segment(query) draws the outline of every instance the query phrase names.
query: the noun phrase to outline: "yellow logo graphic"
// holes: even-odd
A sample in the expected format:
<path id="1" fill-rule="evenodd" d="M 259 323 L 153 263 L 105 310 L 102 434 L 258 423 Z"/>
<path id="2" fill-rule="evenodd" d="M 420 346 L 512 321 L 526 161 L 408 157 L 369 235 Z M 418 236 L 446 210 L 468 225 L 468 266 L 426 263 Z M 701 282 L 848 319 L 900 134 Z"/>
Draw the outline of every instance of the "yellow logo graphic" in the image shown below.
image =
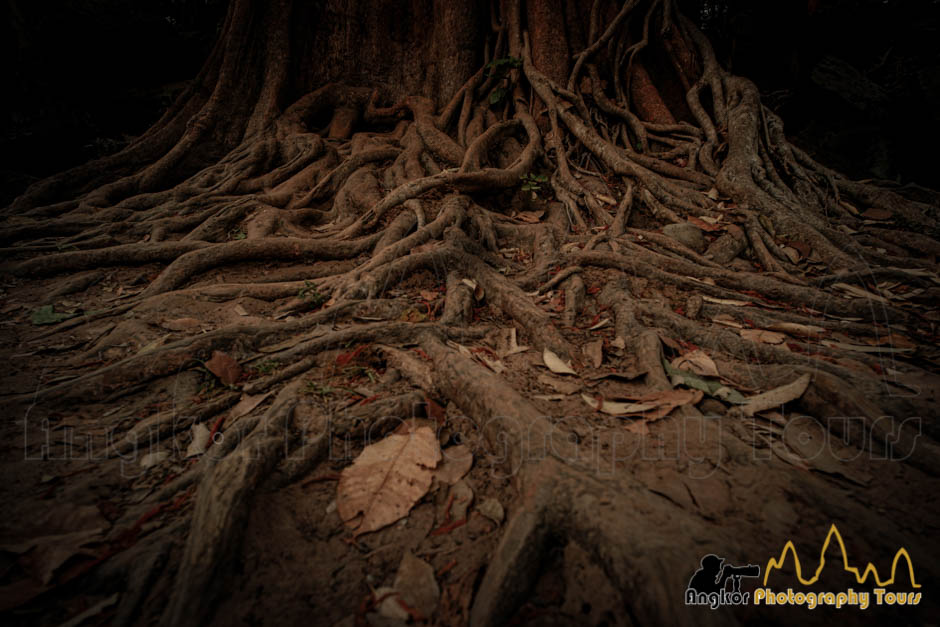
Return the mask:
<path id="1" fill-rule="evenodd" d="M 819 578 L 825 567 L 825 555 L 831 541 L 835 538 L 841 550 L 844 570 L 854 575 L 859 584 L 864 584 L 871 574 L 877 586 L 882 587 L 894 584 L 899 561 L 903 558 L 906 562 L 912 588 L 921 588 L 920 584 L 916 583 L 911 558 L 906 549 L 902 547 L 896 553 L 892 562 L 890 578 L 886 580 L 881 579 L 874 565 L 870 561 L 863 571 L 849 564 L 844 541 L 835 524 L 833 524 L 830 529 L 820 552 L 819 563 L 813 576 L 809 578 L 804 578 L 801 564 L 794 545 L 792 541 L 787 541 L 778 559 L 770 558 L 765 569 L 763 585 L 767 585 L 768 577 L 773 569 L 779 569 L 784 565 L 788 551 L 792 554 L 795 565 L 797 577 L 802 584 L 807 585 L 814 584 Z"/>

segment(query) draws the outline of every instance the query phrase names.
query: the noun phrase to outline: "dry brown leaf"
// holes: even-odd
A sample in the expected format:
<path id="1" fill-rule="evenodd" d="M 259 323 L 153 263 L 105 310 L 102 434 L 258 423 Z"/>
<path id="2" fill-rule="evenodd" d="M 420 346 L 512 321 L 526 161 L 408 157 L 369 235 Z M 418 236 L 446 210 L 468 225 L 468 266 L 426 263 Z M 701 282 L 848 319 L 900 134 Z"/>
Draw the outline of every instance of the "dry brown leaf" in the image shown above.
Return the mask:
<path id="1" fill-rule="evenodd" d="M 442 461 L 434 471 L 433 475 L 438 481 L 450 485 L 454 484 L 465 476 L 472 466 L 473 462 L 473 454 L 467 445 L 457 445 L 446 448 L 442 452 Z"/>
<path id="2" fill-rule="evenodd" d="M 236 304 L 233 309 L 234 309 L 235 313 L 239 315 L 240 316 L 248 316 L 249 312 L 241 305 L 240 304 Z"/>
<path id="3" fill-rule="evenodd" d="M 587 357 L 591 360 L 593 367 L 598 368 L 600 367 L 603 361 L 603 340 L 596 340 L 585 344 L 582 348 L 582 350 Z"/>
<path id="4" fill-rule="evenodd" d="M 439 295 L 439 293 L 428 290 L 419 290 L 419 294 L 421 298 L 427 301 L 433 301 L 437 299 Z"/>
<path id="5" fill-rule="evenodd" d="M 744 325 L 736 320 L 728 314 L 720 314 L 711 319 L 714 322 L 726 326 L 734 328 L 743 329 Z"/>
<path id="6" fill-rule="evenodd" d="M 472 279 L 466 278 L 462 279 L 462 283 L 468 286 L 472 291 L 475 301 L 482 301 L 484 296 L 484 291 L 483 287 L 479 285 L 477 281 Z"/>
<path id="7" fill-rule="evenodd" d="M 400 596 L 408 606 L 415 609 L 423 617 L 430 618 L 436 609 L 440 598 L 440 589 L 435 578 L 434 568 L 426 562 L 414 556 L 410 551 L 406 551 L 397 572 L 393 586 Z"/>
<path id="8" fill-rule="evenodd" d="M 776 332 L 759 329 L 741 329 L 739 332 L 742 338 L 751 341 L 775 345 L 784 343 L 787 339 L 785 334 Z"/>
<path id="9" fill-rule="evenodd" d="M 427 492 L 432 482 L 433 470 L 441 459 L 440 445 L 433 431 L 427 427 L 421 427 L 408 434 L 393 434 L 374 444 L 367 446 L 351 465 L 342 471 L 337 491 L 337 510 L 341 518 L 354 532 L 355 537 L 382 528 L 406 516 L 410 510 Z"/>
<path id="10" fill-rule="evenodd" d="M 703 296 L 703 300 L 710 303 L 727 305 L 732 306 L 748 306 L 752 304 L 752 302 L 748 301 L 729 299 L 716 298 L 708 296 Z"/>
<path id="11" fill-rule="evenodd" d="M 611 322 L 609 318 L 605 318 L 588 328 L 589 331 L 597 330 L 604 327 Z"/>
<path id="12" fill-rule="evenodd" d="M 269 392 L 255 395 L 243 395 L 239 401 L 229 412 L 225 425 L 226 427 L 232 422 L 252 411 L 274 392 L 269 390 Z"/>
<path id="13" fill-rule="evenodd" d="M 241 376 L 242 370 L 237 361 L 227 354 L 221 351 L 213 351 L 212 356 L 205 364 L 206 368 L 213 374 L 217 376 L 222 383 L 226 385 L 233 385 Z"/>
<path id="14" fill-rule="evenodd" d="M 719 373 L 715 362 L 703 350 L 695 350 L 674 359 L 670 365 L 674 368 L 705 376 L 719 377 Z"/>
<path id="15" fill-rule="evenodd" d="M 796 248 L 789 246 L 785 246 L 781 248 L 793 264 L 797 264 L 800 260 L 801 256 L 799 252 Z"/>
<path id="16" fill-rule="evenodd" d="M 647 422 L 655 421 L 664 417 L 677 407 L 689 404 L 695 404 L 702 400 L 703 394 L 701 390 L 677 389 L 671 389 L 652 393 L 642 396 L 633 403 L 614 402 L 594 398 L 582 393 L 582 400 L 596 410 L 612 415 L 620 415 L 643 414 L 643 419 Z"/>
<path id="17" fill-rule="evenodd" d="M 543 360 L 546 366 L 553 372 L 557 374 L 565 374 L 578 375 L 569 364 L 565 362 L 556 354 L 547 348 L 543 349 Z"/>

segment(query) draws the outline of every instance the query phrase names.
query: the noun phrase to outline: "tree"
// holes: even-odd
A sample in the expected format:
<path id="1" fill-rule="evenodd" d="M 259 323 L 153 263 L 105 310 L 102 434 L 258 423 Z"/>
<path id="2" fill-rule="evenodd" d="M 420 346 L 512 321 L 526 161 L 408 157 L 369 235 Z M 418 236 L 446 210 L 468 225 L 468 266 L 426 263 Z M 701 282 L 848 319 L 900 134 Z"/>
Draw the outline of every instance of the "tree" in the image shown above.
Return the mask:
<path id="1" fill-rule="evenodd" d="M 424 397 L 429 417 L 440 402 L 467 416 L 492 446 L 505 441 L 520 497 L 472 601 L 471 624 L 499 624 L 513 615 L 531 588 L 550 544 L 569 539 L 585 546 L 623 597 L 634 620 L 645 622 L 728 620 L 723 614 L 686 613 L 678 600 L 699 557 L 706 552 L 765 555 L 765 524 L 747 515 L 790 493 L 852 529 L 879 529 L 873 548 L 897 548 L 900 522 L 874 516 L 869 509 L 885 490 L 905 490 L 886 478 L 858 502 L 817 474 L 783 472 L 781 459 L 754 455 L 763 414 L 781 405 L 820 419 L 861 416 L 862 430 L 838 432 L 863 451 L 905 454 L 913 473 L 937 474 L 937 446 L 916 438 L 900 417 L 931 415 L 936 398 L 896 394 L 914 378 L 938 381 L 925 365 L 899 360 L 887 371 L 879 360 L 932 340 L 936 322 L 917 304 L 932 297 L 937 244 L 936 195 L 914 201 L 887 187 L 847 180 L 791 144 L 752 83 L 721 68 L 708 41 L 672 0 L 447 2 L 232 0 L 217 44 L 192 86 L 151 129 L 123 151 L 37 183 L 9 207 L 2 237 L 18 254 L 43 253 L 6 264 L 14 276 L 34 278 L 157 263 L 162 268 L 140 293 L 115 306 L 58 324 L 58 334 L 113 320 L 120 324 L 77 354 L 81 375 L 17 398 L 48 409 L 153 394 L 149 385 L 210 360 L 277 363 L 247 383 L 219 374 L 240 386 L 187 406 L 187 421 L 163 411 L 123 433 L 114 450 L 127 451 L 147 430 L 166 435 L 206 420 L 226 436 L 202 461 L 149 498 L 146 508 L 172 501 L 199 482 L 164 619 L 166 625 L 202 621 L 220 600 L 256 490 L 296 482 L 323 461 L 326 448 L 301 443 L 302 427 L 291 417 L 306 377 L 329 369 L 319 356 L 362 357 L 403 374 L 410 387 L 361 412 L 368 421 L 409 412 Z M 557 413 L 549 401 L 533 399 L 534 382 L 508 377 L 494 352 L 497 327 L 519 327 L 520 339 L 548 362 L 569 361 L 583 374 L 592 367 L 578 344 L 600 336 L 602 359 L 645 377 L 632 395 L 651 405 L 644 413 L 609 405 L 583 378 L 563 406 L 609 427 L 598 410 L 630 415 L 629 447 L 651 430 L 668 443 L 658 460 L 614 458 L 615 474 L 601 478 L 545 413 Z M 112 349 L 133 336 L 120 314 L 153 324 L 184 313 L 186 298 L 227 302 L 246 297 L 276 304 L 276 319 L 226 325 L 194 336 L 171 324 L 172 336 L 133 354 Z M 157 569 L 174 534 L 156 532 L 111 560 L 117 572 Z M 716 451 L 708 465 L 752 480 L 732 483 L 732 497 L 717 505 L 707 495 L 729 487 L 711 473 L 686 489 L 679 474 Z M 241 398 L 275 391 L 271 407 L 228 428 L 224 413 Z M 199 282 L 211 270 L 252 263 L 248 279 L 218 284 Z M 287 264 L 275 282 L 260 277 L 259 263 Z M 484 345 L 490 370 L 455 344 Z M 424 311 L 393 290 L 423 288 Z M 146 596 L 147 575 L 131 579 L 132 604 Z M 59 286 L 60 293 L 85 289 L 89 281 L 79 274 Z M 332 435 L 359 433 L 356 422 L 339 420 Z M 745 401 L 734 386 L 771 395 Z M 531 455 L 533 441 L 552 444 L 544 455 Z M 676 407 L 669 417 L 647 427 L 659 410 Z M 555 313 L 541 306 L 550 291 Z M 907 286 L 892 295 L 885 282 Z"/>

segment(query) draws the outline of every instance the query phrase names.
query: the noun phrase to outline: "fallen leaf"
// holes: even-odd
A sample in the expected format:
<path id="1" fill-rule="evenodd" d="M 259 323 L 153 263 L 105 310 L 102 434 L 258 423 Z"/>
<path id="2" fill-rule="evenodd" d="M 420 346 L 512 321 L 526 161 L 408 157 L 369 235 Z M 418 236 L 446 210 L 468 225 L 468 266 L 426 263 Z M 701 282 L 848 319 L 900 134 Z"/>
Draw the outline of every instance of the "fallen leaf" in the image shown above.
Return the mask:
<path id="1" fill-rule="evenodd" d="M 484 291 L 482 287 L 473 279 L 466 278 L 462 279 L 462 283 L 468 286 L 472 291 L 475 300 L 480 301 L 484 298 Z"/>
<path id="2" fill-rule="evenodd" d="M 695 404 L 702 400 L 703 393 L 698 390 L 686 390 L 672 389 L 652 393 L 642 396 L 633 403 L 625 403 L 594 399 L 586 394 L 582 394 L 582 399 L 595 410 L 612 415 L 644 414 L 643 418 L 648 422 L 658 420 L 664 417 L 677 407 L 689 404 Z"/>
<path id="3" fill-rule="evenodd" d="M 662 362 L 664 369 L 669 376 L 673 385 L 681 385 L 701 391 L 713 397 L 735 404 L 742 404 L 747 401 L 739 392 L 719 381 L 709 380 L 696 374 L 675 368 L 668 362 L 664 360 Z"/>
<path id="4" fill-rule="evenodd" d="M 473 455 L 468 446 L 464 445 L 457 445 L 446 448 L 442 452 L 442 461 L 434 471 L 433 475 L 438 481 L 450 485 L 454 484 L 465 476 L 472 466 L 473 462 Z"/>
<path id="5" fill-rule="evenodd" d="M 138 355 L 141 355 L 149 353 L 155 350 L 166 343 L 171 337 L 170 333 L 163 336 L 155 339 L 141 348 L 138 352 Z"/>
<path id="6" fill-rule="evenodd" d="M 743 324 L 739 322 L 729 315 L 727 314 L 720 314 L 711 319 L 714 322 L 720 324 L 724 326 L 741 329 L 746 328 Z"/>
<path id="7" fill-rule="evenodd" d="M 737 408 L 742 413 L 748 416 L 752 416 L 756 413 L 772 409 L 801 397 L 807 388 L 811 379 L 810 374 L 804 374 L 792 382 L 769 391 L 746 399 L 746 403 Z"/>
<path id="8" fill-rule="evenodd" d="M 437 299 L 439 295 L 437 292 L 426 290 L 420 290 L 419 294 L 423 300 L 430 302 Z"/>
<path id="9" fill-rule="evenodd" d="M 210 434 L 208 427 L 200 422 L 192 426 L 192 439 L 186 451 L 185 457 L 187 458 L 203 454 L 208 447 Z"/>
<path id="10" fill-rule="evenodd" d="M 577 375 L 577 374 L 568 363 L 566 363 L 556 354 L 547 348 L 543 349 L 543 360 L 546 366 L 553 372 L 557 374 L 566 374 Z"/>
<path id="11" fill-rule="evenodd" d="M 579 390 L 581 386 L 579 383 L 561 379 L 545 374 L 540 374 L 537 379 L 538 383 L 549 386 L 559 393 L 567 395 L 573 394 Z"/>
<path id="12" fill-rule="evenodd" d="M 248 316 L 249 314 L 247 310 L 242 306 L 240 304 L 236 304 L 233 309 L 234 309 L 235 313 L 239 315 L 240 316 Z"/>
<path id="13" fill-rule="evenodd" d="M 717 201 L 719 197 L 719 192 L 715 187 L 711 187 L 705 194 L 708 198 L 714 201 Z"/>
<path id="14" fill-rule="evenodd" d="M 421 427 L 406 435 L 394 434 L 374 444 L 367 446 L 351 465 L 342 471 L 337 493 L 337 510 L 341 518 L 354 532 L 356 536 L 379 529 L 404 517 L 417 502 L 427 493 L 432 481 L 433 470 L 442 458 L 438 440 L 431 428 Z"/>
<path id="15" fill-rule="evenodd" d="M 604 327 L 611 322 L 609 318 L 605 318 L 588 328 L 589 331 L 592 331 L 600 329 Z"/>
<path id="16" fill-rule="evenodd" d="M 799 251 L 795 248 L 791 246 L 783 246 L 782 250 L 793 264 L 797 264 L 801 259 L 801 255 Z"/>
<path id="17" fill-rule="evenodd" d="M 54 305 L 46 305 L 39 308 L 32 313 L 30 317 L 30 322 L 35 325 L 44 325 L 55 324 L 76 316 L 77 314 L 54 312 Z"/>
<path id="18" fill-rule="evenodd" d="M 703 350 L 695 350 L 679 357 L 673 360 L 671 364 L 674 368 L 691 372 L 699 375 L 717 377 L 719 376 L 716 364 Z"/>
<path id="19" fill-rule="evenodd" d="M 425 619 L 430 618 L 436 609 L 440 598 L 440 589 L 435 578 L 434 568 L 426 562 L 416 557 L 409 551 L 405 551 L 394 580 L 393 586 L 407 605 L 416 610 Z"/>
<path id="20" fill-rule="evenodd" d="M 551 395 L 533 395 L 532 398 L 536 400 L 549 401 L 561 401 L 566 399 L 568 395 L 562 394 L 553 394 Z"/>
<path id="21" fill-rule="evenodd" d="M 237 361 L 227 354 L 221 351 L 213 351 L 211 359 L 205 363 L 206 368 L 212 373 L 217 376 L 222 383 L 226 385 L 233 385 L 241 376 L 242 370 Z"/>
<path id="22" fill-rule="evenodd" d="M 611 346 L 622 350 L 626 348 L 626 343 L 625 339 L 621 336 L 617 336 L 610 342 Z"/>
<path id="23" fill-rule="evenodd" d="M 781 344 L 786 341 L 786 334 L 759 329 L 741 329 L 739 332 L 742 338 L 751 341 L 774 345 Z"/>
<path id="24" fill-rule="evenodd" d="M 594 368 L 599 368 L 603 361 L 603 340 L 596 340 L 585 344 L 582 348 L 582 350 L 586 356 L 590 359 Z"/>
<path id="25" fill-rule="evenodd" d="M 733 306 L 748 306 L 752 304 L 752 301 L 747 301 L 731 299 L 726 299 L 716 298 L 708 296 L 703 296 L 703 300 L 710 303 L 726 305 Z"/>
<path id="26" fill-rule="evenodd" d="M 229 411 L 229 415 L 227 419 L 227 423 L 235 420 L 249 413 L 259 405 L 274 392 L 273 390 L 263 394 L 251 395 L 243 395 L 237 404 Z"/>
<path id="27" fill-rule="evenodd" d="M 465 480 L 461 480 L 452 486 L 449 495 L 450 506 L 448 513 L 452 521 L 466 520 L 467 513 L 474 499 L 474 494 L 472 489 Z"/>
<path id="28" fill-rule="evenodd" d="M 393 588 L 389 587 L 381 587 L 374 590 L 374 596 L 377 602 L 376 610 L 379 615 L 397 622 L 403 623 L 409 620 L 410 615 L 400 602 L 401 598 L 399 592 Z"/>
<path id="29" fill-rule="evenodd" d="M 486 498 L 483 502 L 478 505 L 476 509 L 484 516 L 498 525 L 502 523 L 505 517 L 504 509 L 500 502 L 494 498 Z"/>

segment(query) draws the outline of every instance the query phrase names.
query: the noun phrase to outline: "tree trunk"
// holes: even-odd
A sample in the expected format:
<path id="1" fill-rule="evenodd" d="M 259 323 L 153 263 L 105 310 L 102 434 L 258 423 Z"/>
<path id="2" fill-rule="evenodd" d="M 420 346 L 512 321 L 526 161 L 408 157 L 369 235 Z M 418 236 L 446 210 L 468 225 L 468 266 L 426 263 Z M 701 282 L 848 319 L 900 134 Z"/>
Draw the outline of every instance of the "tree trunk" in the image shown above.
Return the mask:
<path id="1" fill-rule="evenodd" d="M 59 322 L 52 332 L 22 331 L 28 341 L 79 334 L 66 363 L 73 377 L 35 389 L 15 387 L 13 401 L 36 412 L 100 407 L 134 399 L 149 407 L 178 374 L 206 364 L 216 351 L 234 356 L 254 374 L 135 424 L 119 423 L 115 453 L 136 450 L 144 436 L 185 440 L 190 425 L 205 422 L 225 440 L 121 517 L 130 535 L 111 534 L 105 564 L 85 577 L 124 593 L 117 615 L 129 623 L 161 615 L 165 625 L 225 622 L 225 607 L 254 575 L 232 572 L 259 523 L 259 499 L 286 498 L 301 480 L 330 473 L 328 438 L 361 435 L 361 423 L 410 416 L 414 406 L 449 432 L 451 419 L 478 433 L 476 486 L 494 469 L 511 475 L 508 521 L 499 541 L 450 576 L 437 624 L 495 625 L 523 615 L 555 546 L 580 545 L 614 596 L 613 606 L 627 623 L 708 623 L 765 620 L 774 608 L 711 611 L 682 605 L 687 583 L 703 554 L 714 553 L 740 564 L 763 560 L 793 538 L 807 556 L 834 522 L 880 560 L 907 546 L 920 581 L 936 576 L 937 546 L 914 530 L 938 521 L 936 505 L 921 505 L 919 491 L 939 470 L 934 426 L 904 418 L 932 416 L 936 404 L 936 207 L 831 172 L 787 141 L 781 121 L 762 105 L 754 84 L 721 68 L 708 41 L 671 0 L 350 1 L 232 0 L 218 43 L 192 86 L 154 127 L 123 151 L 35 184 L 5 211 L 6 271 L 27 279 L 10 293 L 61 307 L 62 296 L 86 299 L 83 316 Z M 328 600 L 330 620 L 372 610 L 379 599 L 360 581 L 354 598 L 319 580 L 308 591 Z M 310 396 L 321 380 L 374 392 L 356 392 L 358 420 L 332 424 L 343 398 Z M 807 453 L 787 438 L 798 431 L 860 455 L 849 462 Z M 236 420 L 224 413 L 241 398 L 272 392 L 273 403 Z M 141 514 L 180 517 L 186 538 L 143 526 Z M 364 372 L 395 371 L 404 378 L 340 383 L 349 362 Z M 449 561 L 425 533 L 409 545 L 440 569 Z M 553 354 L 577 371 L 567 382 L 545 372 Z M 311 443 L 300 407 L 332 429 Z M 514 353 L 497 339 L 511 328 L 528 351 Z M 587 436 L 605 451 L 589 462 L 576 442 Z M 654 409 L 616 409 L 615 398 L 653 402 Z M 145 267 L 144 287 L 134 293 L 127 267 Z M 656 441 L 662 454 L 618 456 L 618 448 L 648 451 Z M 221 311 L 235 303 L 250 316 L 224 320 Z M 635 373 L 630 385 L 608 379 L 611 371 Z M 891 518 L 871 513 L 895 497 Z M 857 431 L 833 418 L 857 417 Z M 904 473 L 885 471 L 902 456 Z M 105 300 L 117 281 L 119 304 Z M 346 560 L 362 558 L 351 544 Z"/>

